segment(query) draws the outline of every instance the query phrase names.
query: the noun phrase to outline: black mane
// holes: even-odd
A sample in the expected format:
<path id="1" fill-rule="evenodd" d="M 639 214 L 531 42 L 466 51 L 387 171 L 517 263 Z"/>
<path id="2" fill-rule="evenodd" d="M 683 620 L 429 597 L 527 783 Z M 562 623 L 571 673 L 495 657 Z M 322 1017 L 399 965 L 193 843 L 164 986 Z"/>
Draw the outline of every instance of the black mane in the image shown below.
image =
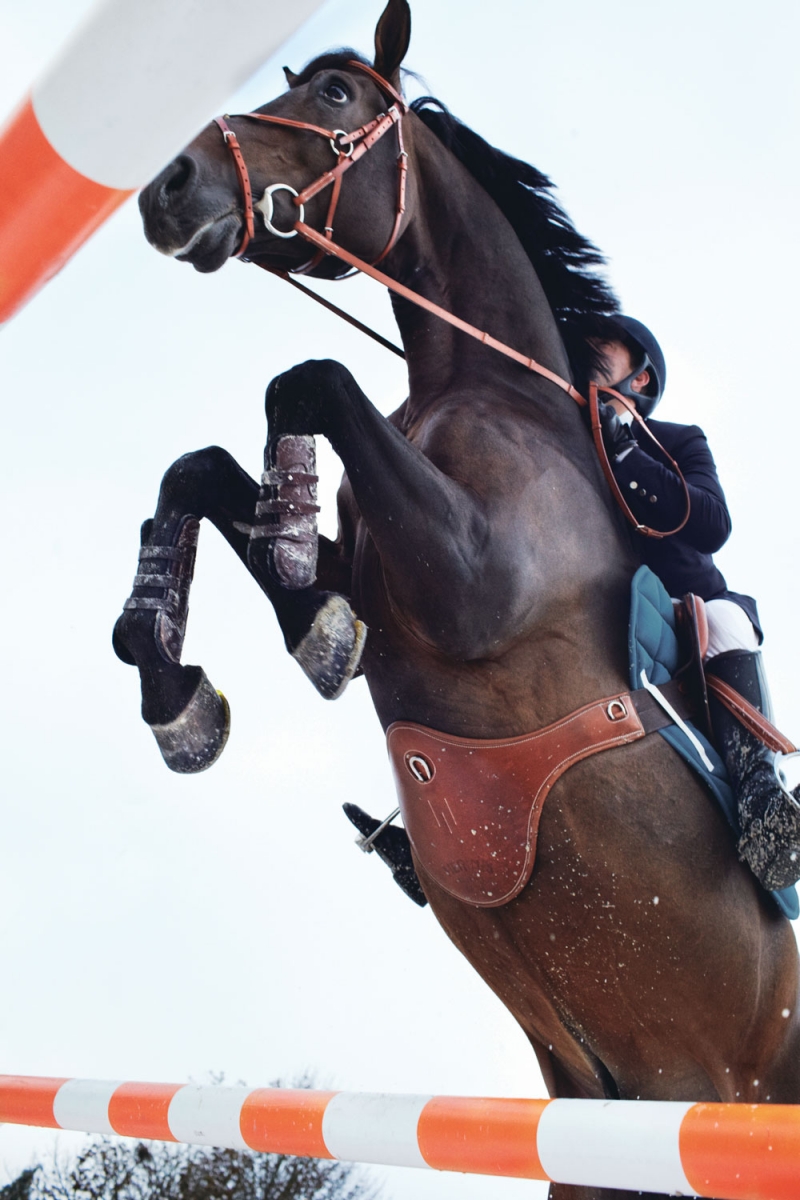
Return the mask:
<path id="1" fill-rule="evenodd" d="M 568 216 L 552 195 L 553 182 L 534 167 L 497 149 L 457 119 L 435 98 L 426 96 L 413 101 L 410 108 L 429 129 L 455 155 L 499 207 L 515 231 L 538 276 L 557 321 L 568 354 L 577 386 L 582 390 L 601 361 L 592 339 L 614 338 L 613 316 L 620 311 L 618 300 L 596 269 L 606 261 L 597 248 L 577 231 Z M 343 48 L 314 58 L 292 82 L 293 87 L 307 82 L 321 69 L 346 69 L 347 60 L 367 61 L 353 51 Z"/>
<path id="2" fill-rule="evenodd" d="M 583 389 L 599 359 L 591 339 L 609 337 L 612 317 L 619 312 L 619 303 L 607 283 L 595 270 L 606 261 L 597 248 L 580 234 L 551 193 L 553 185 L 549 178 L 532 166 L 497 149 L 450 114 L 440 102 L 431 97 L 423 97 L 412 102 L 411 109 L 468 170 L 495 201 L 515 231 L 536 272 L 556 318 L 578 388 Z"/>

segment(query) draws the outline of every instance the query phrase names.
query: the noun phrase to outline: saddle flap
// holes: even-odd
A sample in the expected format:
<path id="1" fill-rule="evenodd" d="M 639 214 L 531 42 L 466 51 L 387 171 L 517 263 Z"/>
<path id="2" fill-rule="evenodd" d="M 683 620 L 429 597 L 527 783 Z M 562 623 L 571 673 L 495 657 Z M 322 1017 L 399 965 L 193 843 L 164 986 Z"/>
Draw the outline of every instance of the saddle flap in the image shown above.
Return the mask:
<path id="1" fill-rule="evenodd" d="M 404 824 L 418 861 L 437 884 L 459 900 L 481 907 L 498 907 L 512 900 L 528 882 L 534 867 L 539 820 L 544 802 L 554 782 L 573 764 L 597 752 L 645 737 L 645 731 L 631 695 L 622 694 L 587 705 L 557 722 L 534 733 L 503 739 L 471 739 L 438 732 L 416 724 L 398 722 L 389 727 L 387 738 Z"/>

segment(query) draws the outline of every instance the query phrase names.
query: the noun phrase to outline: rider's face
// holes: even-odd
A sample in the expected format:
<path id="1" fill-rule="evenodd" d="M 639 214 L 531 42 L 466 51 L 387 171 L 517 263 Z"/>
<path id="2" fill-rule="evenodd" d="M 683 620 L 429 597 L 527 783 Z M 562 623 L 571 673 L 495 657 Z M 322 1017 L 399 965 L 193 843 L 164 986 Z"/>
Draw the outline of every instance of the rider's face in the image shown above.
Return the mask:
<path id="1" fill-rule="evenodd" d="M 595 382 L 606 384 L 613 387 L 617 383 L 627 378 L 635 368 L 629 351 L 623 343 L 615 341 L 601 343 L 600 347 L 605 364 L 605 370 L 599 370 Z M 631 389 L 638 393 L 642 392 L 649 382 L 650 378 L 649 370 L 644 369 L 631 382 Z M 624 407 L 612 398 L 608 401 L 621 412 L 625 411 Z"/>

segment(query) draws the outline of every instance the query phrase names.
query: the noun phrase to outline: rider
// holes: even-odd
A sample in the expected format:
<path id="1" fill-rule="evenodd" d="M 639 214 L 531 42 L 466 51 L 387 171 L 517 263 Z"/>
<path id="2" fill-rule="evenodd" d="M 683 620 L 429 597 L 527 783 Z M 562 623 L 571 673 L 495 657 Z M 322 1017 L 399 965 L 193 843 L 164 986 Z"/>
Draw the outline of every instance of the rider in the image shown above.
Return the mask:
<path id="1" fill-rule="evenodd" d="M 681 597 L 690 591 L 704 600 L 709 636 L 705 670 L 733 687 L 771 720 L 771 707 L 759 645 L 763 639 L 755 599 L 730 591 L 712 556 L 730 537 L 731 520 L 707 440 L 698 427 L 652 420 L 652 414 L 664 391 L 667 373 L 663 353 L 651 332 L 637 320 L 622 315 L 609 320 L 605 336 L 596 343 L 601 359 L 594 382 L 610 386 L 633 402 L 649 428 L 680 469 L 686 481 L 691 504 L 690 518 L 678 533 L 660 540 L 633 533 L 641 559 L 659 576 L 672 597 Z M 745 729 L 723 705 L 710 696 L 713 731 L 737 798 L 741 831 L 737 852 L 768 890 L 787 887 L 800 879 L 800 787 L 792 793 L 779 773 L 777 756 Z M 614 475 L 637 519 L 648 526 L 672 530 L 683 519 L 686 501 L 682 483 L 621 402 L 611 398 L 600 406 L 602 435 Z M 378 835 L 373 845 L 402 888 L 418 903 L 425 902 L 414 871 L 406 831 L 389 826 Z M 349 817 L 365 837 L 374 833 L 380 823 L 353 804 L 344 806 Z"/>
<path id="2" fill-rule="evenodd" d="M 594 382 L 608 385 L 633 402 L 647 425 L 684 474 L 691 503 L 690 519 L 678 533 L 660 540 L 633 533 L 641 558 L 659 577 L 673 598 L 692 592 L 704 599 L 709 635 L 705 672 L 727 682 L 771 720 L 771 708 L 759 645 L 764 640 L 754 599 L 730 591 L 712 556 L 730 536 L 731 520 L 708 443 L 700 428 L 653 420 L 651 416 L 663 393 L 666 380 L 665 358 L 653 334 L 635 318 L 623 316 L 610 319 L 606 336 L 597 345 L 602 361 Z M 710 696 L 712 727 L 737 799 L 741 832 L 737 851 L 767 889 L 784 888 L 800 879 L 800 787 L 792 794 L 779 771 L 777 756 L 743 727 L 723 705 Z M 611 396 L 600 408 L 602 435 L 615 478 L 636 518 L 646 525 L 667 530 L 678 526 L 686 510 L 682 483 L 622 403 Z"/>

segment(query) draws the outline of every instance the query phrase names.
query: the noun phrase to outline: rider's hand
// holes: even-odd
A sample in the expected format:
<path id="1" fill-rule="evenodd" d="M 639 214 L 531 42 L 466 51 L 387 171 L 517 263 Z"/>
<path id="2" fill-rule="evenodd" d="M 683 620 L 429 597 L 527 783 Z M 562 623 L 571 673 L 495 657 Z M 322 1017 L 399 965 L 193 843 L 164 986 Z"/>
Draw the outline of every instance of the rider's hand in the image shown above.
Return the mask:
<path id="1" fill-rule="evenodd" d="M 599 405 L 599 414 L 603 441 L 607 454 L 612 461 L 618 461 L 637 445 L 631 426 L 623 422 L 611 404 L 602 402 Z"/>

